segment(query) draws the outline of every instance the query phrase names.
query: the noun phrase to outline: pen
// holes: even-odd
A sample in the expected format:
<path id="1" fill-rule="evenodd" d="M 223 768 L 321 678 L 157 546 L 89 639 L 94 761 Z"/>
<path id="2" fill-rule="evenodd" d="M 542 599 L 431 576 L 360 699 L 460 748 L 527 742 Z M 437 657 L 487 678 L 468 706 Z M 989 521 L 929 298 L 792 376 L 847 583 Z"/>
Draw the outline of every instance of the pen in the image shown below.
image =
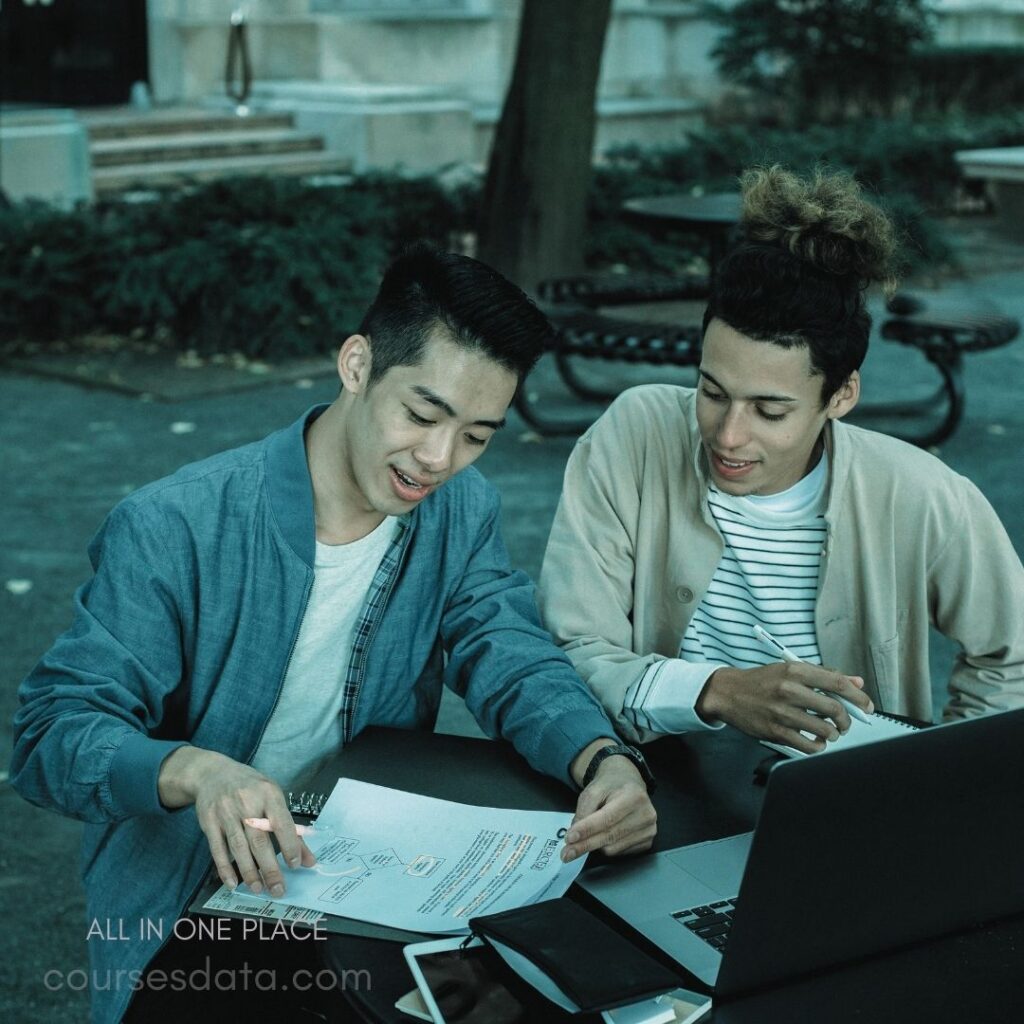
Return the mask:
<path id="1" fill-rule="evenodd" d="M 268 832 L 272 832 L 273 828 L 268 818 L 244 818 L 243 823 L 258 830 Z M 325 828 L 318 828 L 312 825 L 295 824 L 295 829 L 298 836 L 306 836 L 320 834 L 328 830 Z"/>
<path id="2" fill-rule="evenodd" d="M 759 624 L 755 624 L 752 629 L 754 636 L 780 656 L 785 662 L 801 662 L 799 658 L 770 634 Z M 833 693 L 827 694 L 839 701 L 847 710 L 850 715 L 865 724 L 869 725 L 873 724 L 870 718 L 858 707 L 843 697 Z"/>

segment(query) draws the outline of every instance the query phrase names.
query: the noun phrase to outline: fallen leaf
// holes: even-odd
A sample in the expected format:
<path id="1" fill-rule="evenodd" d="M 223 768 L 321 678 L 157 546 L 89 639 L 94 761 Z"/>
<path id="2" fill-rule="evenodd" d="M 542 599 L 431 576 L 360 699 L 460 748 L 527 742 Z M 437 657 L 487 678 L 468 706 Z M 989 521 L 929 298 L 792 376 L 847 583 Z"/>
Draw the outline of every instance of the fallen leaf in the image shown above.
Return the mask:
<path id="1" fill-rule="evenodd" d="M 176 364 L 179 368 L 192 369 L 202 368 L 206 363 L 198 354 L 195 350 L 190 349 L 183 354 L 177 357 Z"/>

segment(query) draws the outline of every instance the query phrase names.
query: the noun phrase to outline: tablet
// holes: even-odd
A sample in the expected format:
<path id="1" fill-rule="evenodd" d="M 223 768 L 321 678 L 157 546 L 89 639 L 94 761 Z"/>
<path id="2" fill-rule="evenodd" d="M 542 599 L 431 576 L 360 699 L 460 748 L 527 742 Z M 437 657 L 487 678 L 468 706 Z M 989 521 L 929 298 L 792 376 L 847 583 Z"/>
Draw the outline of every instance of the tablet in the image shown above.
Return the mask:
<path id="1" fill-rule="evenodd" d="M 573 1017 L 536 993 L 511 973 L 496 952 L 478 939 L 465 936 L 454 937 L 409 945 L 404 948 L 405 957 L 434 1024 L 525 1024 L 538 1021 L 538 1011 L 543 1012 L 545 1021 L 570 1021 Z"/>

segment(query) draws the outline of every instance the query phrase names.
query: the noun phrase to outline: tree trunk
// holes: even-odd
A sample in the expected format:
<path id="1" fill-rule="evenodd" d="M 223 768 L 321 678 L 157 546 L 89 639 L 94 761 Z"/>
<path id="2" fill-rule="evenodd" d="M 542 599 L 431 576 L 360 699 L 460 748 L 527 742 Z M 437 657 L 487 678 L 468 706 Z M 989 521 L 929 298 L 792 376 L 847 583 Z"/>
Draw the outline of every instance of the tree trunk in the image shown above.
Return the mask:
<path id="1" fill-rule="evenodd" d="M 612 0 L 524 0 L 514 69 L 492 147 L 478 224 L 478 256 L 528 291 L 533 291 L 539 281 L 552 276 L 573 274 L 582 270 L 588 194 L 595 126 L 595 95 Z"/>

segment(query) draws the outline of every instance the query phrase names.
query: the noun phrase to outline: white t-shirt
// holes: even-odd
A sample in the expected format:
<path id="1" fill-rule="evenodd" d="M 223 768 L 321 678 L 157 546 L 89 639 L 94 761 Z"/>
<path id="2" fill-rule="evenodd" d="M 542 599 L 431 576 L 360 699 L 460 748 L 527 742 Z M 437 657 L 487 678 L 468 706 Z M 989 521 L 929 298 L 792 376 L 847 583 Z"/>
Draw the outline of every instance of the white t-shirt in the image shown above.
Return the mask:
<path id="1" fill-rule="evenodd" d="M 343 738 L 340 714 L 345 678 L 351 654 L 356 624 L 377 569 L 394 536 L 397 519 L 388 516 L 374 531 L 359 540 L 343 545 L 328 545 L 316 542 L 313 586 L 278 700 L 260 742 L 251 765 L 280 785 L 286 792 L 313 776 L 322 763 L 341 748 Z"/>

